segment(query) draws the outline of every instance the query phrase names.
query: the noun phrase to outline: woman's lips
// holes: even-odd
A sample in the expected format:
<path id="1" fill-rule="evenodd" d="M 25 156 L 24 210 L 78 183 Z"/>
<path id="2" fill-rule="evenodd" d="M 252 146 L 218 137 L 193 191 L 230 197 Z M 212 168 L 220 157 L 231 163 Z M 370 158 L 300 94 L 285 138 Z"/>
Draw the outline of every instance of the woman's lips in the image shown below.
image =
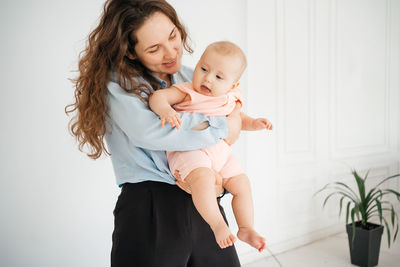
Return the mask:
<path id="1" fill-rule="evenodd" d="M 173 60 L 162 64 L 166 67 L 169 68 L 170 68 L 175 66 L 177 62 L 177 58 L 176 58 Z"/>

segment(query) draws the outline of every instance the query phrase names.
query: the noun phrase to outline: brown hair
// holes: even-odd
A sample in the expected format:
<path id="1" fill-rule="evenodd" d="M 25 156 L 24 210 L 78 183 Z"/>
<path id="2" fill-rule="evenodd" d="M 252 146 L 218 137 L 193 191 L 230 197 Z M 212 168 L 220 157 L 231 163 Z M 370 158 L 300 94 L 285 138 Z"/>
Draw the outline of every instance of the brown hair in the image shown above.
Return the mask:
<path id="1" fill-rule="evenodd" d="M 192 50 L 187 43 L 188 36 L 173 7 L 164 0 L 107 0 L 98 26 L 89 34 L 86 47 L 80 54 L 78 69 L 79 75 L 73 81 L 75 89 L 75 103 L 65 106 L 65 114 L 75 113 L 69 124 L 70 131 L 76 138 L 79 144 L 79 148 L 81 152 L 86 145 L 89 149 L 88 156 L 93 159 L 99 158 L 103 152 L 108 155 L 104 142 L 108 109 L 107 102 L 107 85 L 111 78 L 111 72 L 115 71 L 117 75 L 117 83 L 127 92 L 136 94 L 142 101 L 146 101 L 141 94 L 149 95 L 158 85 L 155 79 L 150 75 L 148 70 L 137 60 L 132 60 L 127 57 L 128 53 L 135 56 L 135 47 L 138 41 L 134 33 L 152 15 L 156 12 L 162 12 L 171 20 L 180 32 L 183 46 L 191 54 Z M 139 82 L 135 77 L 143 77 L 151 86 Z"/>

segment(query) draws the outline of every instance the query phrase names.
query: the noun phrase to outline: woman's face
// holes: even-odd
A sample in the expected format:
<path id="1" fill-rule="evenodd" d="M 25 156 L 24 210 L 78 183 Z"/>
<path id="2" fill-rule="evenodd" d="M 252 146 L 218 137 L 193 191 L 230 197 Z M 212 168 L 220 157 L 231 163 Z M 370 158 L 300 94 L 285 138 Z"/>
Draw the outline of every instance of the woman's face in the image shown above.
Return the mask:
<path id="1" fill-rule="evenodd" d="M 182 42 L 180 33 L 178 29 L 166 15 L 161 12 L 155 12 L 152 16 L 148 18 L 140 28 L 136 32 L 137 43 L 135 47 L 135 50 L 137 57 L 141 62 L 147 68 L 160 78 L 165 80 L 168 74 L 175 74 L 180 68 L 182 53 Z"/>

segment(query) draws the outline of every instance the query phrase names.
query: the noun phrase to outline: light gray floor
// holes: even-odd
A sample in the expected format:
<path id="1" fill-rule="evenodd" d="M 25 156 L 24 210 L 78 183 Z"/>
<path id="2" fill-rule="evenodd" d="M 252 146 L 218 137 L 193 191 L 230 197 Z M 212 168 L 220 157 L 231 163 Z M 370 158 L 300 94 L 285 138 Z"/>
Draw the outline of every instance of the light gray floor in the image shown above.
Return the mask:
<path id="1" fill-rule="evenodd" d="M 277 255 L 277 256 L 283 267 L 355 267 L 350 262 L 350 258 L 347 238 L 347 234 L 345 232 L 312 243 Z M 396 241 L 389 250 L 387 243 L 386 232 L 383 232 L 382 240 L 378 267 L 400 267 L 400 236 L 398 236 Z M 242 266 L 245 267 L 280 267 L 271 257 L 249 264 Z"/>

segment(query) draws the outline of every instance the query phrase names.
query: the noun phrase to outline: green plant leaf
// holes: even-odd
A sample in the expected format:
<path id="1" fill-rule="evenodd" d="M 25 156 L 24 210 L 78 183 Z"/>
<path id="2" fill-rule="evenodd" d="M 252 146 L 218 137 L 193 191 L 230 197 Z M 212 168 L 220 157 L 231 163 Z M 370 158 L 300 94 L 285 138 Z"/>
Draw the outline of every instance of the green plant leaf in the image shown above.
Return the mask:
<path id="1" fill-rule="evenodd" d="M 364 181 L 365 182 L 366 181 L 369 174 L 370 170 L 368 170 L 365 176 Z"/>
<path id="2" fill-rule="evenodd" d="M 375 188 L 371 190 L 369 194 L 368 194 L 366 198 L 367 204 L 367 205 L 371 205 L 375 200 L 378 196 L 375 195 L 381 194 L 382 194 L 382 193 L 381 189 L 377 188 Z M 374 193 L 371 193 L 372 192 Z"/>
<path id="3" fill-rule="evenodd" d="M 335 192 L 350 199 L 353 203 L 356 203 L 361 202 L 359 201 L 356 199 L 355 199 L 351 196 L 345 192 L 341 191 L 337 191 L 339 192 Z"/>
<path id="4" fill-rule="evenodd" d="M 381 225 L 382 223 L 382 217 L 383 219 L 382 212 L 382 208 L 381 203 L 380 201 L 376 199 L 376 201 L 379 217 Z"/>
<path id="5" fill-rule="evenodd" d="M 325 198 L 325 199 L 322 206 L 324 208 L 327 203 L 330 197 L 331 198 L 333 195 L 338 194 L 338 192 L 334 192 L 330 194 Z"/>
<path id="6" fill-rule="evenodd" d="M 386 182 L 386 181 L 400 176 L 400 174 L 397 174 L 386 178 L 376 185 L 375 187 L 377 187 L 382 184 Z"/>
<path id="7" fill-rule="evenodd" d="M 353 175 L 356 181 L 359 191 L 359 195 L 361 199 L 361 202 L 364 202 L 365 200 L 365 183 L 364 181 L 358 174 L 354 169 L 353 171 Z"/>
<path id="8" fill-rule="evenodd" d="M 352 198 L 357 199 L 358 197 L 356 193 L 347 185 L 341 182 L 336 182 L 333 184 L 336 184 L 342 186 L 347 189 L 348 189 L 351 194 L 352 194 Z"/>
<path id="9" fill-rule="evenodd" d="M 367 219 L 368 220 L 376 210 L 377 205 L 375 204 L 376 205 L 371 206 L 373 205 L 370 206 L 366 213 Z"/>
<path id="10" fill-rule="evenodd" d="M 386 201 L 382 201 L 375 199 L 373 203 L 375 203 L 373 206 L 372 203 L 369 205 L 367 212 L 367 214 L 370 214 L 376 211 L 378 210 L 376 210 L 377 206 L 376 201 L 380 201 L 381 204 L 388 203 L 390 202 Z"/>
<path id="11" fill-rule="evenodd" d="M 378 216 L 379 218 L 379 213 L 377 210 L 372 213 L 370 213 L 368 218 L 373 218 L 371 217 Z M 387 211 L 391 212 L 391 209 L 387 208 L 382 208 L 382 211 Z M 384 218 L 383 216 L 382 218 Z"/>
<path id="12" fill-rule="evenodd" d="M 390 189 L 385 189 L 384 191 L 388 193 L 394 193 L 392 194 L 396 195 L 397 198 L 400 202 L 400 193 L 394 190 Z"/>
<path id="13" fill-rule="evenodd" d="M 314 197 L 321 192 L 327 189 L 328 189 L 329 186 L 330 188 L 331 184 L 326 184 L 325 186 L 313 194 L 313 198 Z"/>
<path id="14" fill-rule="evenodd" d="M 345 197 L 346 196 L 342 196 L 340 200 L 339 216 L 340 219 L 341 214 L 343 201 Z"/>
<path id="15" fill-rule="evenodd" d="M 350 206 L 352 202 L 348 202 L 347 204 L 346 213 L 346 224 L 348 224 L 349 212 Z"/>
<path id="16" fill-rule="evenodd" d="M 390 213 L 390 223 L 394 230 L 393 242 L 396 238 L 399 231 L 399 217 L 396 213 L 393 204 L 386 200 L 385 195 L 393 194 L 400 202 L 400 193 L 392 189 L 380 189 L 379 186 L 391 179 L 398 178 L 400 174 L 393 175 L 386 178 L 381 181 L 368 192 L 365 183 L 369 176 L 370 170 L 367 171 L 365 177 L 361 178 L 357 171 L 353 169 L 352 174 L 356 182 L 357 190 L 354 190 L 344 182 L 334 182 L 326 185 L 315 193 L 314 196 L 325 190 L 331 190 L 328 196 L 324 199 L 323 208 L 334 195 L 339 195 L 339 216 L 340 218 L 343 208 L 343 204 L 347 199 L 346 212 L 346 224 L 348 224 L 350 217 L 353 231 L 352 243 L 354 242 L 356 225 L 356 217 L 360 220 L 362 225 L 365 226 L 370 218 L 375 216 L 379 217 L 380 223 L 385 225 L 388 237 L 388 245 L 390 248 L 391 242 L 391 230 L 388 222 L 389 218 L 384 218 L 384 213 Z"/>
<path id="17" fill-rule="evenodd" d="M 383 218 L 386 228 L 387 235 L 388 239 L 388 246 L 390 249 L 390 236 L 391 238 L 389 226 L 385 218 Z"/>
<path id="18" fill-rule="evenodd" d="M 352 242 L 354 245 L 355 233 L 355 220 L 354 222 L 355 208 L 357 207 L 355 207 L 351 209 L 351 213 L 352 227 L 353 234 L 352 237 Z"/>
<path id="19" fill-rule="evenodd" d="M 391 213 L 391 217 L 392 227 L 394 227 L 395 221 L 395 213 L 393 205 L 392 206 Z"/>

